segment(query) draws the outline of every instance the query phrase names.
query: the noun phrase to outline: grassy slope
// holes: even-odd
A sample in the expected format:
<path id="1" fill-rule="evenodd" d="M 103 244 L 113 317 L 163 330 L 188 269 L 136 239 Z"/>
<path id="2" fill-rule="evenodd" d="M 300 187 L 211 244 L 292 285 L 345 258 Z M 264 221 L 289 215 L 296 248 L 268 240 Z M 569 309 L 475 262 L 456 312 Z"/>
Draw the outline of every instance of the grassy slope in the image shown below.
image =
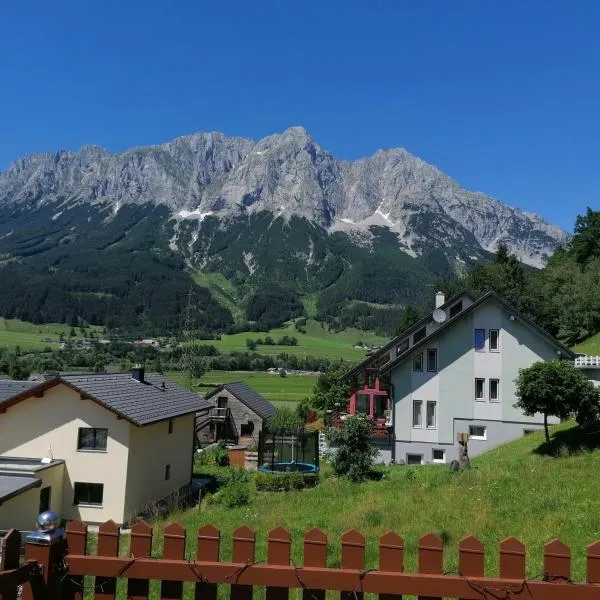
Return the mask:
<path id="1" fill-rule="evenodd" d="M 580 352 L 595 356 L 600 354 L 600 333 L 598 333 L 577 345 L 572 349 L 576 352 Z"/>
<path id="2" fill-rule="evenodd" d="M 339 565 L 339 538 L 344 531 L 355 527 L 367 536 L 367 567 L 376 566 L 376 545 L 378 536 L 391 529 L 405 537 L 407 570 L 415 570 L 417 540 L 422 535 L 432 530 L 446 540 L 445 569 L 455 571 L 457 564 L 457 541 L 469 534 L 474 534 L 484 542 L 486 550 L 486 569 L 489 574 L 497 574 L 497 544 L 506 536 L 515 536 L 528 546 L 528 575 L 539 575 L 542 571 L 542 545 L 556 536 L 569 545 L 573 554 L 573 576 L 581 580 L 585 573 L 584 554 L 586 545 L 600 538 L 600 498 L 598 494 L 597 474 L 600 468 L 600 450 L 556 458 L 537 454 L 533 451 L 544 439 L 540 431 L 474 459 L 472 470 L 461 474 L 450 473 L 448 466 L 394 467 L 386 470 L 386 477 L 380 482 L 371 481 L 358 485 L 326 476 L 315 490 L 283 493 L 253 493 L 250 506 L 230 510 L 214 505 L 173 515 L 171 520 L 181 522 L 191 533 L 207 522 L 221 528 L 224 559 L 230 556 L 232 531 L 242 523 L 257 529 L 257 560 L 265 559 L 265 540 L 268 530 L 280 525 L 292 531 L 294 560 L 301 561 L 301 537 L 304 531 L 316 526 L 326 530 L 330 536 L 330 565 Z M 573 424 L 563 424 L 552 429 L 560 437 Z"/>
<path id="3" fill-rule="evenodd" d="M 192 277 L 195 283 L 201 286 L 207 287 L 211 292 L 214 298 L 230 310 L 235 320 L 240 322 L 244 317 L 244 311 L 242 307 L 242 302 L 233 284 L 220 273 L 211 273 L 196 271 L 192 273 Z"/>
<path id="4" fill-rule="evenodd" d="M 301 333 L 296 330 L 293 324 L 289 324 L 281 328 L 273 330 L 267 334 L 250 332 L 231 335 L 224 335 L 221 340 L 205 342 L 215 345 L 222 353 L 236 351 L 243 352 L 247 351 L 246 340 L 264 339 L 268 334 L 275 340 L 285 335 L 294 336 L 298 341 L 298 346 L 257 346 L 256 352 L 266 355 L 276 355 L 284 352 L 300 356 L 305 356 L 309 355 L 328 358 L 333 360 L 340 359 L 351 361 L 358 361 L 364 358 L 365 354 L 363 350 L 351 347 L 360 340 L 368 344 L 383 344 L 389 339 L 356 329 L 348 329 L 338 333 L 331 333 L 326 329 L 322 328 L 319 323 L 311 319 L 307 323 L 306 334 Z"/>
<path id="5" fill-rule="evenodd" d="M 20 346 L 22 350 L 41 349 L 48 346 L 52 348 L 58 347 L 58 338 L 60 334 L 68 335 L 71 329 L 70 325 L 62 324 L 36 324 L 13 319 L 8 320 L 0 317 L 0 346 L 13 347 Z M 101 332 L 103 328 L 91 326 L 86 330 L 89 331 Z M 57 340 L 53 343 L 47 343 L 42 340 L 47 337 Z M 79 328 L 74 328 L 77 334 L 77 338 L 81 338 L 81 334 Z"/>
<path id="6" fill-rule="evenodd" d="M 200 383 L 215 384 L 242 381 L 247 383 L 267 399 L 274 402 L 289 402 L 296 403 L 311 395 L 317 376 L 288 376 L 284 378 L 277 375 L 272 375 L 262 372 L 230 371 L 211 371 L 200 378 Z M 179 383 L 186 384 L 185 377 L 181 372 L 169 372 L 168 376 Z M 207 393 L 211 388 L 203 387 L 193 387 L 196 392 Z"/>

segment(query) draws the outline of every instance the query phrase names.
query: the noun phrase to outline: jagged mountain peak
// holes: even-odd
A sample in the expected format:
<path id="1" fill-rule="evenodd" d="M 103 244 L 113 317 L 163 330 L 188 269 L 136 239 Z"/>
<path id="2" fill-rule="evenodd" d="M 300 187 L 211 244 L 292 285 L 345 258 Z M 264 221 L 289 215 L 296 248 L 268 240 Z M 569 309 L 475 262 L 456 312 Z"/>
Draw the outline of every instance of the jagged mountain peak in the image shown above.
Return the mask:
<path id="1" fill-rule="evenodd" d="M 353 161 L 341 161 L 319 146 L 303 127 L 295 126 L 257 141 L 229 136 L 219 132 L 198 132 L 158 145 L 134 148 L 114 155 L 100 146 L 87 145 L 75 152 L 40 153 L 18 160 L 0 175 L 0 205 L 31 211 L 44 204 L 102 206 L 105 213 L 115 215 L 125 204 L 166 206 L 176 220 L 212 216 L 224 219 L 265 212 L 288 219 L 296 215 L 330 231 L 342 230 L 355 233 L 364 240 L 374 225 L 389 229 L 397 236 L 400 247 L 414 256 L 422 255 L 433 244 L 460 262 L 465 260 L 465 252 L 476 255 L 472 249 L 494 250 L 499 240 L 505 240 L 524 262 L 540 266 L 556 246 L 567 241 L 567 234 L 535 215 L 512 208 L 483 193 L 467 191 L 448 175 L 402 148 L 379 150 L 369 157 Z M 178 243 L 174 237 L 172 247 Z"/>

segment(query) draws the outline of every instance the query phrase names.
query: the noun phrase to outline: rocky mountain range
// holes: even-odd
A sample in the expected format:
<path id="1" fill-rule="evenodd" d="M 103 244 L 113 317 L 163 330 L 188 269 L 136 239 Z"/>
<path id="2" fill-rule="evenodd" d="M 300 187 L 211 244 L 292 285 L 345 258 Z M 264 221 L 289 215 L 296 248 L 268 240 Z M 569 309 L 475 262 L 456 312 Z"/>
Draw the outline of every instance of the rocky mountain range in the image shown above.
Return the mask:
<path id="1" fill-rule="evenodd" d="M 68 294 L 66 318 L 104 319 L 112 300 L 131 296 L 135 256 L 150 280 L 162 269 L 179 273 L 178 295 L 191 271 L 199 282 L 213 281 L 207 274 L 221 274 L 244 298 L 260 282 L 275 276 L 283 287 L 302 294 L 325 294 L 333 304 L 358 302 L 397 306 L 415 301 L 436 278 L 454 276 L 476 261 L 485 260 L 501 239 L 526 264 L 541 267 L 556 247 L 569 239 L 566 233 L 538 216 L 512 208 L 485 194 L 467 191 L 447 175 L 403 149 L 379 150 L 371 157 L 351 162 L 339 160 L 318 145 L 302 127 L 294 127 L 256 142 L 217 133 L 198 133 L 155 146 L 136 148 L 115 155 L 98 146 L 85 146 L 78 152 L 38 153 L 16 161 L 0 177 L 0 288 L 8 285 L 31 297 L 32 310 L 21 313 L 16 301 L 0 301 L 1 313 L 39 319 L 65 316 L 45 311 L 50 296 Z M 385 293 L 357 291 L 369 276 L 386 274 Z M 121 275 L 123 286 L 112 290 L 104 265 L 129 265 Z M 130 317 L 141 327 L 152 301 L 145 297 Z M 81 307 L 83 298 L 97 306 L 92 317 Z M 225 305 L 215 292 L 204 301 Z M 105 273 L 94 279 L 89 272 L 91 265 Z M 181 311 L 179 299 L 169 310 Z M 58 280 L 68 289 L 55 290 Z"/>

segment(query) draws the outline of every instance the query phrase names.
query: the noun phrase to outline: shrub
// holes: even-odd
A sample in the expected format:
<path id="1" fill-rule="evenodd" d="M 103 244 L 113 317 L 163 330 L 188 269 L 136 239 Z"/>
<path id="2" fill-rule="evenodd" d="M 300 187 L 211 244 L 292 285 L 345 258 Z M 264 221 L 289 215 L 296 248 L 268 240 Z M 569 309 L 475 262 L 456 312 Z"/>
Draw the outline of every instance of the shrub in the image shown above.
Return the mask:
<path id="1" fill-rule="evenodd" d="M 268 431 L 280 434 L 290 434 L 295 432 L 300 427 L 302 427 L 303 423 L 300 417 L 293 410 L 286 407 L 283 407 L 276 410 L 276 411 L 267 421 L 266 426 Z"/>
<path id="2" fill-rule="evenodd" d="M 219 495 L 220 503 L 227 508 L 232 508 L 244 506 L 249 503 L 250 495 L 250 491 L 248 483 L 236 482 L 225 487 Z"/>
<path id="3" fill-rule="evenodd" d="M 331 440 L 337 448 L 333 458 L 333 467 L 336 474 L 340 476 L 344 476 L 355 482 L 360 482 L 367 478 L 372 468 L 377 449 L 371 446 L 370 439 L 372 427 L 371 419 L 362 415 L 356 415 L 346 419 L 343 429 L 332 431 Z"/>
<path id="4" fill-rule="evenodd" d="M 259 491 L 270 491 L 268 492 L 298 490 L 313 487 L 318 483 L 318 475 L 315 473 L 290 473 L 272 474 L 259 472 L 256 476 L 256 489 Z"/>
<path id="5" fill-rule="evenodd" d="M 220 440 L 215 450 L 215 456 L 214 454 L 215 461 L 216 466 L 229 466 L 229 457 L 227 449 L 223 440 Z"/>

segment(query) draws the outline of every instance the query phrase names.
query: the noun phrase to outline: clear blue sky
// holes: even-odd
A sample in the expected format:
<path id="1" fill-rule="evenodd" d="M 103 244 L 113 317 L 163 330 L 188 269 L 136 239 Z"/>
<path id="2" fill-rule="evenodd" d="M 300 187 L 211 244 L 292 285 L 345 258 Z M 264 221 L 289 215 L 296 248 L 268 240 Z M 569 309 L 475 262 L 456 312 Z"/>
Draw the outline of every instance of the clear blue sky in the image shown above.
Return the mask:
<path id="1" fill-rule="evenodd" d="M 514 206 L 541 213 L 550 221 L 571 230 L 576 215 L 589 206 L 600 207 L 600 2 L 592 0 L 417 0 L 318 0 L 290 1 L 114 0 L 92 1 L 5 0 L 0 8 L 0 169 L 5 169 L 13 159 L 38 151 L 78 148 L 85 143 L 98 143 L 113 151 L 164 141 L 199 130 L 216 130 L 257 139 L 293 125 L 304 125 L 321 145 L 341 158 L 351 159 L 371 154 L 379 147 L 402 146 L 442 169 L 470 189 L 484 191 Z"/>

